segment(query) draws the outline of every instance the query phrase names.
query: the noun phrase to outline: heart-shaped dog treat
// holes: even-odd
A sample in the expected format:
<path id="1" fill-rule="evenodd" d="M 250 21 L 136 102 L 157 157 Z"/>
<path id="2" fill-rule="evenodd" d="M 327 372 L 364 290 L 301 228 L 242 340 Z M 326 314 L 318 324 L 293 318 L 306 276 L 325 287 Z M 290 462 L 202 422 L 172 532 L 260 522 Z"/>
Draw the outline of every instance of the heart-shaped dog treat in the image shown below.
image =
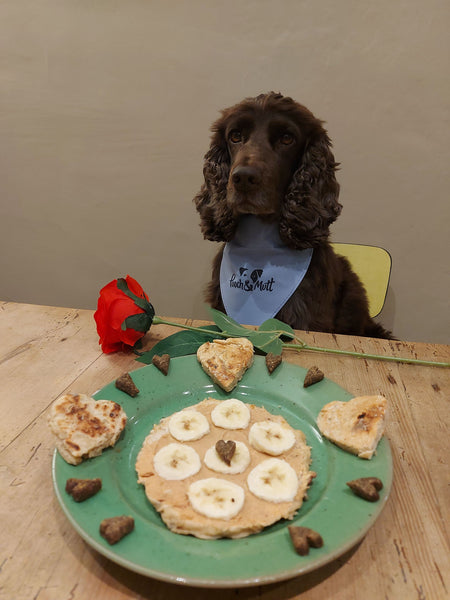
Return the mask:
<path id="1" fill-rule="evenodd" d="M 129 373 L 125 373 L 119 377 L 115 382 L 116 388 L 126 393 L 132 397 L 136 397 L 139 393 L 139 389 L 138 389 Z"/>
<path id="2" fill-rule="evenodd" d="M 123 515 L 121 516 L 107 518 L 102 521 L 100 525 L 100 535 L 111 545 L 116 543 L 121 540 L 124 536 L 129 534 L 134 528 L 134 519 L 129 516 Z"/>
<path id="3" fill-rule="evenodd" d="M 320 534 L 310 528 L 298 526 L 289 526 L 288 529 L 292 542 L 297 553 L 303 556 L 309 554 L 309 547 L 318 548 L 323 547 L 323 540 Z"/>
<path id="4" fill-rule="evenodd" d="M 170 361 L 170 357 L 169 354 L 163 354 L 162 356 L 156 355 L 152 356 L 152 361 L 153 365 L 157 367 L 163 374 L 167 376 L 169 368 Z"/>
<path id="5" fill-rule="evenodd" d="M 209 375 L 212 380 L 227 392 L 231 391 L 238 383 L 247 369 L 252 365 L 254 352 L 253 345 L 247 338 L 228 338 L 224 339 L 217 339 L 212 342 L 207 342 L 201 345 L 197 351 L 197 358 L 205 372 Z"/>
<path id="6" fill-rule="evenodd" d="M 354 398 L 346 402 L 334 401 L 325 405 L 319 413 L 317 420 L 317 424 L 322 434 L 331 441 L 348 452 L 355 454 L 360 458 L 371 459 L 385 430 L 385 420 L 387 409 L 387 399 L 380 395 L 375 396 L 363 396 Z"/>
<path id="7" fill-rule="evenodd" d="M 233 457 L 235 453 L 236 447 L 236 443 L 231 440 L 226 441 L 222 440 L 218 440 L 216 444 L 215 443 L 215 448 L 218 454 L 223 461 L 229 466 Z"/>
<path id="8" fill-rule="evenodd" d="M 275 355 L 272 353 L 268 353 L 265 358 L 266 365 L 268 370 L 269 374 L 272 374 L 275 369 L 281 364 L 282 360 L 282 356 L 280 355 Z"/>
<path id="9" fill-rule="evenodd" d="M 324 379 L 324 373 L 316 366 L 312 366 L 307 372 L 305 376 L 304 383 L 303 385 L 305 388 L 319 382 Z"/>
<path id="10" fill-rule="evenodd" d="M 66 482 L 65 491 L 73 497 L 76 502 L 81 502 L 95 495 L 101 489 L 102 485 L 102 481 L 100 478 L 90 479 L 85 479 L 69 478 Z"/>
<path id="11" fill-rule="evenodd" d="M 365 477 L 357 479 L 347 482 L 346 484 L 356 495 L 366 500 L 373 502 L 379 500 L 379 490 L 383 489 L 383 484 L 381 480 L 375 477 Z"/>

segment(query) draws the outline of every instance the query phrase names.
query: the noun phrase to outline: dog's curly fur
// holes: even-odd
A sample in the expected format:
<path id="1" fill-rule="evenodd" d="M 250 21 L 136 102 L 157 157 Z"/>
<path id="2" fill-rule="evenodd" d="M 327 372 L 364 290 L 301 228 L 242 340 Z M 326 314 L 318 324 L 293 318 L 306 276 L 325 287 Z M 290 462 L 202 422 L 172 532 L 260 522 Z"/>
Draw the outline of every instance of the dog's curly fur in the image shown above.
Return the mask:
<path id="1" fill-rule="evenodd" d="M 305 107 L 278 93 L 272 92 L 248 99 L 222 111 L 221 117 L 213 124 L 211 145 L 204 159 L 204 183 L 194 201 L 201 218 L 201 228 L 205 239 L 224 243 L 232 240 L 241 214 L 254 214 L 267 221 L 278 221 L 280 237 L 286 246 L 293 249 L 314 248 L 311 264 L 302 282 L 278 314 L 277 318 L 297 329 L 366 336 L 391 338 L 392 334 L 369 317 L 367 294 L 346 258 L 335 254 L 329 243 L 329 227 L 340 214 L 342 207 L 338 201 L 339 187 L 335 174 L 338 166 L 331 151 L 331 142 L 321 122 Z M 218 280 L 223 247 L 213 261 L 212 279 L 207 289 L 206 300 L 213 307 L 224 311 Z"/>

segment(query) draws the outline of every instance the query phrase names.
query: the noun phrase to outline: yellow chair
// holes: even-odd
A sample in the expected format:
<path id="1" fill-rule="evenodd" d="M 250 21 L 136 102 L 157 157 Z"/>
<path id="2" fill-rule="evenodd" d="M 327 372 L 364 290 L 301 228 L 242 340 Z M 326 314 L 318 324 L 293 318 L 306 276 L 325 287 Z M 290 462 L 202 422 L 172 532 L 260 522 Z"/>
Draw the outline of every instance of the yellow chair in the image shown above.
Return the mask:
<path id="1" fill-rule="evenodd" d="M 366 290 L 369 302 L 369 312 L 371 317 L 377 316 L 383 308 L 389 283 L 392 261 L 390 254 L 384 248 L 374 246 L 344 243 L 332 243 L 331 245 L 336 253 L 345 257 L 348 259 L 353 269 L 359 277 Z"/>

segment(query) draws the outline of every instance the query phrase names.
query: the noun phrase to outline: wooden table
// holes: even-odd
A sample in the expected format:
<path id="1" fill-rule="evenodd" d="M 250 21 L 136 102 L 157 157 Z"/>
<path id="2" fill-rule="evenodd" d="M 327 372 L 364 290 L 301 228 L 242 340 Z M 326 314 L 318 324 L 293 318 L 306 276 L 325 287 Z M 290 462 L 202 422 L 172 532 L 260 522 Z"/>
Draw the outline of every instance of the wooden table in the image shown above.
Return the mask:
<path id="1" fill-rule="evenodd" d="M 410 365 L 308 352 L 284 351 L 284 359 L 305 367 L 315 364 L 331 379 L 355 395 L 381 393 L 387 397 L 391 409 L 386 434 L 391 444 L 394 467 L 394 484 L 387 504 L 378 520 L 358 546 L 331 564 L 298 578 L 268 586 L 212 590 L 173 585 L 137 575 L 111 562 L 89 547 L 72 528 L 60 508 L 52 488 L 51 461 L 54 448 L 46 420 L 47 409 L 54 400 L 67 391 L 92 393 L 125 371 L 142 367 L 131 353 L 101 354 L 91 311 L 0 302 L 0 387 L 1 409 L 0 441 L 1 523 L 0 546 L 0 600 L 117 600 L 127 598 L 160 600 L 213 598 L 220 600 L 259 598 L 270 600 L 301 598 L 306 600 L 399 599 L 438 600 L 448 597 L 450 586 L 450 570 L 448 538 L 449 498 L 448 440 L 450 369 Z M 312 345 L 449 362 L 450 346 L 419 343 L 409 343 L 301 332 L 300 336 Z M 147 348 L 176 330 L 171 326 L 153 326 L 145 339 Z"/>

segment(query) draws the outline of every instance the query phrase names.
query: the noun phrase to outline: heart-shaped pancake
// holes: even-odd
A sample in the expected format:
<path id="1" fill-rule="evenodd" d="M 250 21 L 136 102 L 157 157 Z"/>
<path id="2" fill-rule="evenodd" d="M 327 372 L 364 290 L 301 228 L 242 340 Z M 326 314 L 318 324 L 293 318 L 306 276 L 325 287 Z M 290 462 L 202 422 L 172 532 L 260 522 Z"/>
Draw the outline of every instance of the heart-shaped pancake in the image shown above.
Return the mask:
<path id="1" fill-rule="evenodd" d="M 253 345 L 247 338 L 228 338 L 224 339 L 217 339 L 212 342 L 207 342 L 201 345 L 197 352 L 197 357 L 203 369 L 211 378 L 218 385 L 228 392 L 232 390 L 240 380 L 247 369 L 252 365 L 254 352 Z"/>
<path id="2" fill-rule="evenodd" d="M 100 455 L 105 448 L 115 445 L 128 420 L 126 414 L 122 407 L 115 402 L 107 400 L 95 400 L 85 394 L 73 394 L 69 393 L 62 396 L 52 404 L 48 413 L 48 423 L 55 439 L 55 444 L 62 458 L 70 464 L 77 465 L 87 458 L 92 458 Z"/>
<path id="3" fill-rule="evenodd" d="M 317 424 L 322 434 L 332 442 L 347 451 L 355 454 L 360 458 L 371 459 L 384 432 L 387 404 L 386 398 L 380 395 L 374 396 L 362 396 L 354 398 L 346 402 L 337 401 L 331 402 L 324 406 L 318 415 Z"/>

